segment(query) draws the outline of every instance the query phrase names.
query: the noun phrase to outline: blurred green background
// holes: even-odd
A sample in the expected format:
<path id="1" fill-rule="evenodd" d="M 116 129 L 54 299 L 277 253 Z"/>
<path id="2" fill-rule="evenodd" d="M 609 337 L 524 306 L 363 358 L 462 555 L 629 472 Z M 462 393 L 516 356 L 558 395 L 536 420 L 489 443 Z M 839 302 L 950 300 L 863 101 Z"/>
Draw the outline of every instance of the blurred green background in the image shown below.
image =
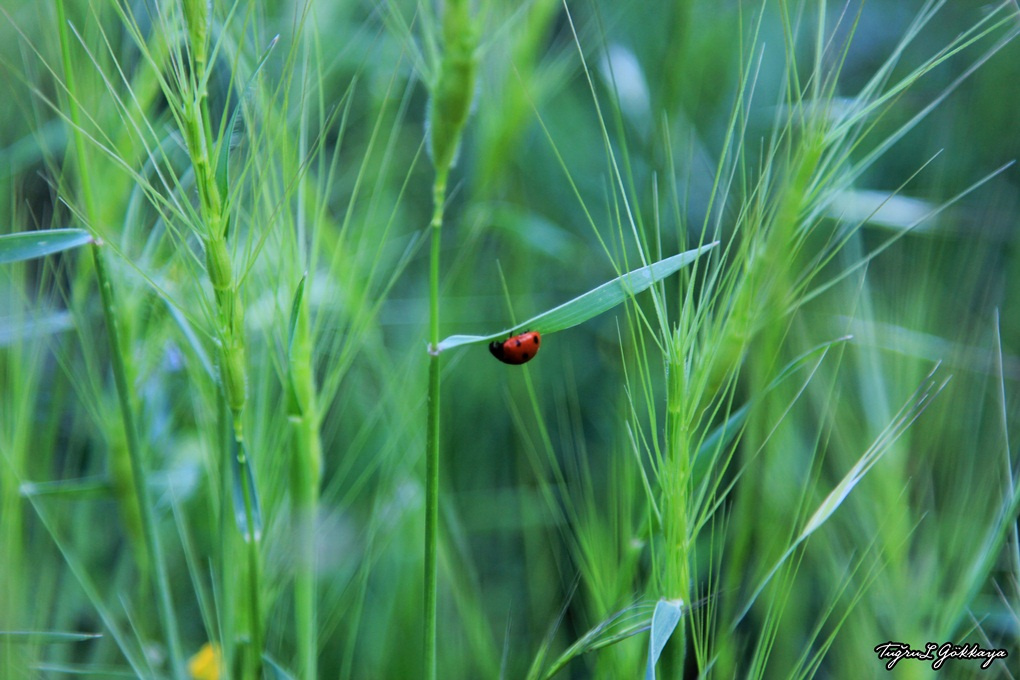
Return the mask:
<path id="1" fill-rule="evenodd" d="M 490 334 L 559 304 L 641 264 L 635 233 L 652 261 L 712 240 L 755 245 L 751 214 L 775 215 L 788 161 L 808 136 L 787 119 L 833 116 L 827 144 L 844 150 L 799 212 L 810 232 L 787 259 L 788 308 L 769 307 L 705 401 L 694 429 L 703 434 L 732 419 L 729 465 L 712 464 L 722 484 L 690 544 L 696 608 L 686 616 L 686 676 L 869 677 L 881 674 L 873 647 L 886 640 L 975 642 L 1019 654 L 1015 439 L 1020 337 L 1017 255 L 1020 48 L 1012 6 L 973 2 L 505 2 L 480 0 L 473 5 L 479 36 L 477 93 L 449 190 L 443 245 L 441 334 Z M 292 573 L 284 376 L 290 301 L 302 273 L 309 272 L 317 383 L 322 391 L 323 487 L 317 522 L 319 677 L 419 677 L 428 255 L 432 170 L 425 148 L 434 9 L 407 2 L 214 2 L 210 103 L 214 118 L 231 108 L 272 36 L 280 35 L 237 128 L 234 266 L 245 273 L 249 434 L 265 520 L 262 550 L 267 654 L 293 673 Z M 648 443 L 665 439 L 668 370 L 649 297 L 544 339 L 541 355 L 524 370 L 498 364 L 480 344 L 443 354 L 439 677 L 539 677 L 584 633 L 603 624 L 557 677 L 633 677 L 644 670 L 650 609 L 661 593 L 657 564 L 668 550 L 647 499 L 662 492 Z M 55 12 L 50 3 L 1 0 L 0 22 L 0 232 L 85 227 L 108 243 L 132 385 L 185 656 L 231 632 L 213 574 L 239 556 L 221 542 L 215 347 L 200 245 L 186 227 L 188 211 L 157 210 L 160 200 L 194 202 L 185 146 L 157 75 L 188 71 L 171 47 L 183 39 L 178 3 L 147 0 L 69 2 L 66 9 L 97 217 L 85 224 Z M 114 462 L 124 445 L 98 293 L 88 257 L 74 251 L 0 271 L 0 446 L 3 507 L 0 624 L 3 677 L 113 676 L 169 672 L 129 496 Z M 754 591 L 826 496 L 881 433 L 938 360 L 946 386 L 816 536 L 799 548 L 760 595 Z M 680 324 L 686 291 L 726 329 L 730 292 L 694 275 L 673 277 L 660 291 L 670 324 Z M 848 334 L 816 372 L 761 392 L 796 356 Z M 707 323 L 693 332 L 692 377 L 727 335 Z M 988 30 L 915 79 L 910 74 L 990 14 Z M 73 642 L 11 636 L 11 631 L 100 632 L 102 639 Z M 909 82 L 870 112 L 862 92 L 887 67 L 880 93 Z M 740 277 L 752 258 L 730 250 L 711 266 Z M 956 661 L 949 677 L 985 677 L 974 662 Z M 929 664 L 902 661 L 903 676 L 927 677 Z M 754 592 L 757 604 L 732 628 L 729 621 Z M 903 137 L 874 157 L 868 155 L 905 125 Z M 938 9 L 914 38 L 911 23 Z M 630 634 L 599 650 L 615 631 Z"/>

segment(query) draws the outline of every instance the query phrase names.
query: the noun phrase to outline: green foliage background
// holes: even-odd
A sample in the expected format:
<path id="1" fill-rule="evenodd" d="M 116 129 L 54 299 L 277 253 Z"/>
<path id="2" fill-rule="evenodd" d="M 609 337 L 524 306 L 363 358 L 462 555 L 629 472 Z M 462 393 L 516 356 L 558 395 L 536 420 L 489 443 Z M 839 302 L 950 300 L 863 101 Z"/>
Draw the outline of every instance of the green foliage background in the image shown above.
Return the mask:
<path id="1" fill-rule="evenodd" d="M 449 185 L 442 245 L 441 335 L 492 333 L 577 296 L 626 271 L 717 239 L 718 253 L 611 312 L 543 339 L 541 355 L 523 369 L 496 363 L 481 344 L 442 353 L 439 677 L 633 677 L 644 672 L 652 607 L 663 597 L 689 606 L 658 668 L 668 677 L 872 677 L 882 672 L 873 647 L 885 641 L 974 643 L 1020 655 L 1016 434 L 1020 339 L 1017 153 L 1018 20 L 1013 6 L 968 2 L 579 2 L 478 0 L 471 11 L 479 43 L 476 97 Z M 315 518 L 318 677 L 400 678 L 421 676 L 428 248 L 433 172 L 426 143 L 428 103 L 440 48 L 437 8 L 408 2 L 212 2 L 207 84 L 214 140 L 230 140 L 228 249 L 244 309 L 245 437 L 261 505 L 259 610 L 267 672 L 300 677 L 293 474 L 292 305 L 304 275 L 323 467 Z M 208 641 L 246 646 L 248 554 L 236 526 L 224 453 L 231 435 L 219 385 L 218 299 L 209 281 L 194 167 L 174 101 L 188 102 L 192 64 L 181 3 L 135 0 L 67 2 L 65 24 L 50 3 L 4 0 L 0 6 L 0 233 L 79 226 L 104 241 L 125 364 L 180 639 L 179 668 Z M 155 606 L 154 567 L 134 489 L 95 268 L 85 249 L 0 267 L 0 676 L 172 676 L 174 650 Z M 861 462 L 875 465 L 846 497 L 830 495 Z M 953 661 L 950 677 L 989 677 L 972 661 Z M 931 664 L 902 660 L 903 676 L 927 677 Z M 72 57 L 73 89 L 61 55 L 62 31 Z M 102 633 L 97 639 L 58 640 L 57 633 Z M 281 38 L 256 77 L 257 65 L 275 34 Z M 964 45 L 953 42 L 973 24 L 981 27 Z M 1013 678 L 1000 660 L 987 673 Z M 910 23 L 937 8 L 920 31 Z M 246 673 L 232 656 L 228 675 Z"/>

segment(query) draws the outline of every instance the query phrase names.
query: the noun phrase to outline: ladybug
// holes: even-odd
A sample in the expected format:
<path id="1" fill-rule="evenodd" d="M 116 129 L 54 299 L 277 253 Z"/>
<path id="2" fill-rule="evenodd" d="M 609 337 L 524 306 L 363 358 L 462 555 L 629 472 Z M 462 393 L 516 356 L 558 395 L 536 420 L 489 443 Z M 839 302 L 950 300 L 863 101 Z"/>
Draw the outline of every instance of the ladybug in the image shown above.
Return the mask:
<path id="1" fill-rule="evenodd" d="M 503 342 L 497 341 L 491 342 L 489 346 L 490 353 L 500 361 L 507 364 L 518 365 L 528 362 L 536 355 L 540 347 L 541 339 L 540 334 L 536 331 L 529 331 L 509 338 Z"/>

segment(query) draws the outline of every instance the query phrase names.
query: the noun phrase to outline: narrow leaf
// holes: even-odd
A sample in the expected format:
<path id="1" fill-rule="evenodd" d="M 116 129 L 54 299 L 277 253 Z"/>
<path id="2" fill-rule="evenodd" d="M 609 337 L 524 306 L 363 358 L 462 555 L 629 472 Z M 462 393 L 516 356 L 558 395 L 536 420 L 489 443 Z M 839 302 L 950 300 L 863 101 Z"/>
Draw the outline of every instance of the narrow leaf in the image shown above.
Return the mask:
<path id="1" fill-rule="evenodd" d="M 305 285 L 307 281 L 307 272 L 302 277 L 293 298 L 289 324 L 287 353 L 289 370 L 286 383 L 287 397 L 287 408 L 288 416 L 301 416 L 303 403 L 298 396 L 298 390 L 295 384 L 295 371 L 299 370 L 295 358 L 295 339 L 299 333 L 301 315 L 303 311 Z M 307 327 L 304 332 L 307 336 Z"/>
<path id="2" fill-rule="evenodd" d="M 80 229 L 52 229 L 38 231 L 22 232 L 0 236 L 0 264 L 29 260 L 37 258 L 78 247 L 90 242 L 92 238 L 88 231 Z"/>
<path id="3" fill-rule="evenodd" d="M 247 485 L 251 500 L 252 521 L 254 526 L 254 541 L 260 541 L 262 534 L 262 517 L 261 506 L 255 483 L 251 462 L 246 460 L 245 465 L 241 465 L 240 458 L 247 455 L 243 444 L 234 440 L 234 453 L 231 457 L 231 461 L 233 493 L 233 499 L 236 521 L 244 540 L 250 542 L 253 534 L 249 530 L 245 499 L 244 485 Z"/>
<path id="4" fill-rule="evenodd" d="M 85 641 L 104 637 L 101 633 L 88 633 L 53 631 L 0 631 L 0 639 L 15 643 L 46 644 Z"/>
<path id="5" fill-rule="evenodd" d="M 254 88 L 258 74 L 264 66 L 271 52 L 279 40 L 279 34 L 270 41 L 241 93 L 222 138 L 219 142 L 219 155 L 216 167 L 216 181 L 221 197 L 227 197 L 229 190 L 229 161 L 232 135 L 245 102 Z"/>
<path id="6" fill-rule="evenodd" d="M 485 336 L 453 335 L 441 341 L 438 348 L 440 352 L 462 345 L 491 341 L 513 335 L 526 329 L 548 334 L 578 325 L 618 305 L 696 260 L 699 256 L 715 247 L 719 242 L 714 242 L 632 271 L 603 284 L 573 299 L 509 329 Z"/>
<path id="7" fill-rule="evenodd" d="M 737 433 L 741 431 L 750 407 L 762 399 L 767 398 L 770 392 L 799 371 L 807 366 L 809 361 L 819 354 L 815 367 L 822 361 L 830 348 L 840 343 L 849 341 L 853 336 L 846 335 L 820 344 L 801 354 L 786 365 L 764 390 L 753 396 L 738 409 L 730 413 L 725 420 L 708 434 L 696 453 L 694 472 L 692 476 L 696 480 L 702 479 L 707 472 L 709 463 L 715 459 L 711 454 L 730 444 Z"/>
<path id="8" fill-rule="evenodd" d="M 645 680 L 655 680 L 655 666 L 666 644 L 680 621 L 683 610 L 683 602 L 679 600 L 671 600 L 661 599 L 657 603 L 653 614 L 649 642 L 649 649 Z"/>
<path id="9" fill-rule="evenodd" d="M 307 272 L 302 277 L 293 298 L 290 316 L 288 335 L 288 355 L 290 355 L 294 342 L 295 333 L 302 304 L 305 286 L 307 279 Z"/>
<path id="10" fill-rule="evenodd" d="M 81 664 L 59 663 L 39 663 L 32 666 L 32 670 L 44 673 L 43 677 L 68 676 L 74 676 L 113 678 L 125 678 L 134 679 L 142 676 L 134 669 L 106 664 Z"/>
<path id="11" fill-rule="evenodd" d="M 891 421 L 843 478 L 816 509 L 797 538 L 792 541 L 786 550 L 758 585 L 732 623 L 730 629 L 731 633 L 746 615 L 766 586 L 794 552 L 812 533 L 820 528 L 842 504 L 853 489 L 906 431 L 947 384 L 948 379 L 940 384 L 935 380 L 935 374 L 939 368 L 938 363 L 910 398 L 899 410 Z"/>
<path id="12" fill-rule="evenodd" d="M 537 674 L 542 664 L 537 662 L 527 676 L 529 679 L 540 677 L 544 680 L 549 680 L 557 675 L 572 660 L 586 653 L 607 647 L 650 629 L 650 617 L 646 611 L 649 605 L 642 603 L 626 607 L 600 622 L 581 637 L 544 670 L 542 676 Z M 542 661 L 536 657 L 536 662 Z"/>
<path id="13" fill-rule="evenodd" d="M 295 680 L 295 676 L 288 672 L 284 667 L 268 654 L 264 653 L 262 659 L 265 665 L 264 672 L 264 676 L 269 680 Z"/>
<path id="14" fill-rule="evenodd" d="M 109 498 L 112 494 L 112 485 L 110 480 L 106 475 L 86 478 L 40 482 L 23 482 L 19 488 L 21 496 L 27 498 L 31 497 L 54 496 L 77 499 L 94 498 Z"/>

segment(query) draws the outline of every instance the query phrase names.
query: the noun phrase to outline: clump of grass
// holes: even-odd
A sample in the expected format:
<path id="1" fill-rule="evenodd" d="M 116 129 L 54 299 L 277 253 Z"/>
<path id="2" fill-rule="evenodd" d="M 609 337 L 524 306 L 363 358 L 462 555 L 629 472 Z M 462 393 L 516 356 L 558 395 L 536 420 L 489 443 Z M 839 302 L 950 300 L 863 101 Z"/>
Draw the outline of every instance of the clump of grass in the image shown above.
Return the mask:
<path id="1" fill-rule="evenodd" d="M 1013 37 L 1008 7 L 1002 6 L 900 80 L 888 80 L 895 63 L 938 8 L 924 8 L 890 59 L 850 106 L 836 111 L 840 69 L 853 37 L 854 16 L 838 19 L 851 26 L 843 44 L 831 39 L 842 27 L 827 29 L 825 10 L 818 11 L 813 60 L 806 79 L 796 58 L 800 34 L 810 23 L 803 13 L 781 13 L 789 72 L 770 137 L 752 168 L 743 132 L 752 116 L 760 54 L 749 53 L 709 197 L 709 209 L 700 228 L 679 227 L 681 239 L 723 238 L 720 255 L 694 268 L 674 310 L 661 290 L 651 309 L 651 322 L 639 307 L 631 318 L 631 336 L 643 351 L 627 394 L 633 421 L 629 438 L 646 492 L 645 506 L 618 513 L 648 517 L 652 567 L 647 586 L 649 596 L 687 604 L 708 596 L 707 612 L 684 615 L 663 658 L 664 674 L 678 677 L 689 663 L 726 677 L 737 671 L 742 643 L 751 645 L 752 675 L 769 675 L 777 665 L 796 676 L 817 673 L 832 642 L 882 573 L 860 557 L 846 580 L 837 586 L 835 599 L 849 598 L 845 612 L 830 605 L 814 628 L 797 616 L 806 608 L 794 586 L 798 565 L 787 561 L 827 521 L 879 458 L 900 450 L 899 440 L 946 384 L 940 381 L 908 402 L 906 415 L 889 410 L 876 425 L 886 428 L 874 443 L 859 450 L 842 480 L 826 495 L 819 476 L 829 425 L 811 434 L 799 418 L 797 404 L 803 395 L 817 393 L 819 411 L 837 408 L 835 387 L 815 388 L 820 362 L 802 383 L 776 380 L 795 347 L 804 348 L 802 309 L 868 263 L 905 234 L 899 233 L 870 253 L 844 258 L 845 247 L 859 244 L 861 223 L 827 223 L 825 209 L 959 83 L 936 95 L 934 103 L 885 136 L 873 132 L 903 92 L 955 53 L 981 40 L 987 48 L 976 60 L 980 65 Z M 909 478 L 888 471 L 891 463 L 883 463 L 879 496 L 890 514 L 866 548 L 901 566 L 910 562 L 903 548 L 916 520 L 894 510 Z M 616 147 L 605 147 L 621 208 L 620 235 L 649 219 L 630 211 L 636 203 L 616 160 Z M 589 564 L 602 531 L 590 527 L 577 547 L 579 563 Z M 740 623 L 753 606 L 764 622 L 750 642 L 740 643 Z M 605 617 L 613 610 L 598 599 L 607 587 L 594 570 L 583 572 Z M 801 644 L 820 644 L 820 651 L 789 665 L 779 661 Z M 785 652 L 778 632 L 788 619 L 804 628 Z M 581 516 L 598 525 L 611 519 L 582 495 L 578 502 L 591 511 Z M 847 336 L 835 342 L 843 327 L 825 343 L 839 368 Z M 656 361 L 642 354 L 662 350 L 665 374 L 654 376 Z M 655 395 L 660 379 L 666 386 L 662 422 Z M 764 11 L 755 20 L 750 43 L 756 46 Z M 793 479 L 806 486 L 800 492 L 787 488 Z M 774 568 L 744 568 L 762 560 Z M 624 673 L 630 660 L 606 674 Z M 827 638 L 820 638 L 828 620 L 833 627 Z M 650 342 L 644 340 L 646 329 L 656 330 Z M 634 247 L 643 255 L 640 237 Z M 801 531 L 793 529 L 802 514 Z"/>
<path id="2" fill-rule="evenodd" d="M 952 140 L 983 130 L 990 99 L 952 123 L 952 93 L 999 78 L 997 55 L 1015 35 L 1015 8 L 1004 3 L 958 31 L 954 5 L 927 1 L 883 54 L 872 20 L 895 24 L 883 7 L 761 3 L 748 15 L 706 3 L 649 5 L 453 2 L 413 11 L 407 4 L 57 2 L 47 15 L 28 2 L 1 9 L 0 70 L 12 107 L 0 110 L 0 215 L 36 257 L 0 263 L 0 546 L 0 674 L 53 673 L 163 677 L 436 677 L 841 676 L 890 635 L 1011 645 L 1017 487 L 1009 443 L 1016 340 L 989 313 L 996 286 L 1008 290 L 1003 248 L 963 228 L 1007 174 L 998 150 L 952 149 Z M 526 329 L 542 333 L 542 353 L 524 368 L 497 366 L 480 345 Z M 42 241 L 84 237 L 73 249 L 45 250 Z"/>

